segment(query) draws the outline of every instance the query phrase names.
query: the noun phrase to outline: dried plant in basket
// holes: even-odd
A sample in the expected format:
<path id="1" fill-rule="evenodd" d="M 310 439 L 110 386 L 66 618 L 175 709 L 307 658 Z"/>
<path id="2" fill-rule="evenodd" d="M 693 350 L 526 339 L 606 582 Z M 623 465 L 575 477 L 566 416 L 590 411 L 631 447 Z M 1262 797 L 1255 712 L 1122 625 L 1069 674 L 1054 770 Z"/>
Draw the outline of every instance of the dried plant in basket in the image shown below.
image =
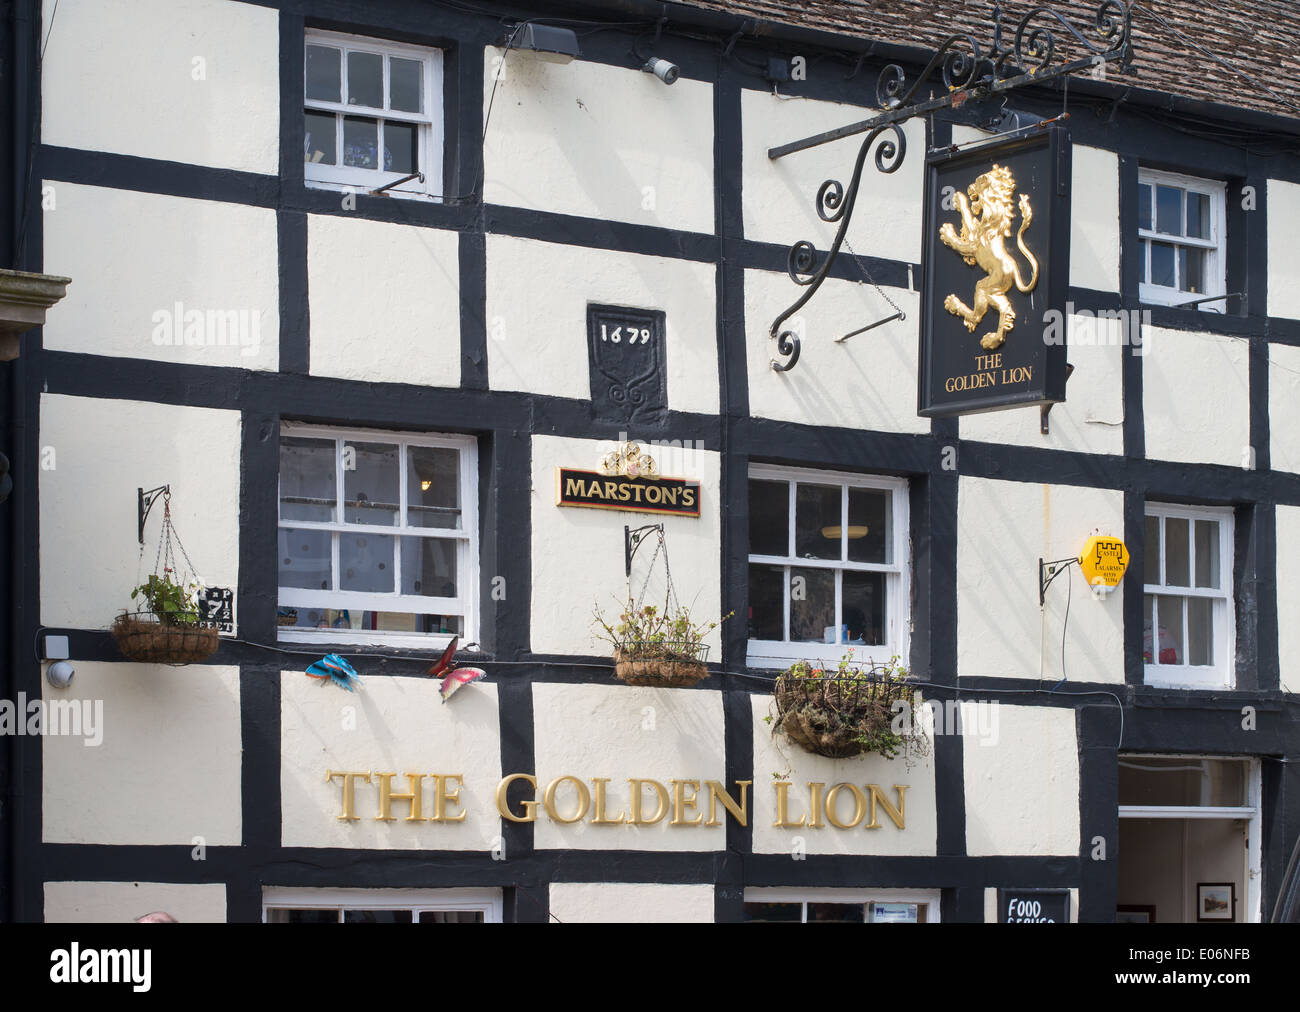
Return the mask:
<path id="1" fill-rule="evenodd" d="M 615 676 L 626 684 L 663 687 L 688 687 L 707 677 L 706 663 L 709 646 L 702 641 L 721 622 L 696 623 L 684 607 L 640 605 L 629 599 L 615 622 L 610 622 L 597 610 L 594 618 L 598 636 L 614 645 Z"/>

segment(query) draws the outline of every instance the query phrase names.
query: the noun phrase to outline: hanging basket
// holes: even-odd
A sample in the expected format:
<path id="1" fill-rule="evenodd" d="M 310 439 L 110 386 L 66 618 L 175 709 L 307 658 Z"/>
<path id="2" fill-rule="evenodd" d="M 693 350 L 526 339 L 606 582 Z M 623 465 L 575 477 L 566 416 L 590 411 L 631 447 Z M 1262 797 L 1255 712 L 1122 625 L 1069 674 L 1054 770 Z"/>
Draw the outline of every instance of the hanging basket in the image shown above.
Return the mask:
<path id="1" fill-rule="evenodd" d="M 773 725 L 773 733 L 780 732 L 805 751 L 832 759 L 849 758 L 873 751 L 891 759 L 907 737 L 894 734 L 890 729 L 896 713 L 892 705 L 898 700 L 908 700 L 915 688 L 906 682 L 871 672 L 845 677 L 823 676 L 797 677 L 787 671 L 777 679 L 775 687 L 776 720 Z"/>
<path id="2" fill-rule="evenodd" d="M 627 685 L 675 688 L 691 687 L 709 675 L 705 663 L 709 646 L 697 644 L 690 645 L 669 643 L 629 643 L 615 649 L 615 676 Z"/>
<path id="3" fill-rule="evenodd" d="M 150 613 L 123 613 L 114 620 L 111 631 L 121 653 L 129 660 L 146 663 L 185 664 L 205 661 L 218 649 L 219 641 L 217 629 L 196 624 L 176 624 L 163 622 Z"/>

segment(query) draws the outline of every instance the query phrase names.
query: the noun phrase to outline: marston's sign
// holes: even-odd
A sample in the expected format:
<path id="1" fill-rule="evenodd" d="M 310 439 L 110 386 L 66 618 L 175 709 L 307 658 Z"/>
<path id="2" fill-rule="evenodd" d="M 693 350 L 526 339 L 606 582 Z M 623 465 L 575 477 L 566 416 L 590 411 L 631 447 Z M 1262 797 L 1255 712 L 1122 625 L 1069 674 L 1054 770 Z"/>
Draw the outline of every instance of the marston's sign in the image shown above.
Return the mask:
<path id="1" fill-rule="evenodd" d="M 638 444 L 628 441 L 603 457 L 601 472 L 557 467 L 557 505 L 700 517 L 700 483 L 689 479 L 660 476 L 653 458 L 642 452 Z"/>
<path id="2" fill-rule="evenodd" d="M 1064 401 L 1067 348 L 1059 314 L 1051 326 L 1048 311 L 1063 313 L 1067 294 L 1070 214 L 1068 135 L 1058 127 L 1031 136 L 986 144 L 960 152 L 940 151 L 927 158 L 927 198 L 923 255 L 924 267 L 918 387 L 918 413 L 923 416 L 945 416 Z"/>

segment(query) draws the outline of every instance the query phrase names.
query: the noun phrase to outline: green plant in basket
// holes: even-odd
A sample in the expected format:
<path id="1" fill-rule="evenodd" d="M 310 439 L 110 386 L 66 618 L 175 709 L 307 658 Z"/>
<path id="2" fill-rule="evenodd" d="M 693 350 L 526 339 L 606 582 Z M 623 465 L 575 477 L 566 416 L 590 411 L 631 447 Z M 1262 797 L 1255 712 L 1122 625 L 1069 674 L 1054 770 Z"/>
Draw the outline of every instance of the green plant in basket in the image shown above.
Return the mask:
<path id="1" fill-rule="evenodd" d="M 200 618 L 198 599 L 201 585 L 192 580 L 184 584 L 178 584 L 171 579 L 170 570 L 165 570 L 161 576 L 154 574 L 150 575 L 146 582 L 133 589 L 131 593 L 132 600 L 140 600 L 161 623 L 171 625 L 196 625 Z"/>

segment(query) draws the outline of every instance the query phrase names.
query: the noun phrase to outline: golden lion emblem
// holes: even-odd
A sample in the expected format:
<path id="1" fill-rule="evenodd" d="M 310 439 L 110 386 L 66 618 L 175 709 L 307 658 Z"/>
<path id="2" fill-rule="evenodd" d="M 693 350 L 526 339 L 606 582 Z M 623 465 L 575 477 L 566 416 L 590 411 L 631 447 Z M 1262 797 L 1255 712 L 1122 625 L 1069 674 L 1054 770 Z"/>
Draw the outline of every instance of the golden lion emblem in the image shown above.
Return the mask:
<path id="1" fill-rule="evenodd" d="M 973 333 L 991 305 L 1000 314 L 997 328 L 981 337 L 980 344 L 985 349 L 995 349 L 1004 343 L 1007 332 L 1013 329 L 1016 316 L 1007 294 L 1013 283 L 1021 293 L 1027 294 L 1035 288 L 1038 280 L 1039 264 L 1024 242 L 1024 234 L 1033 219 L 1028 195 L 1020 194 L 1019 201 L 1022 222 L 1017 233 L 1017 246 L 1031 266 L 1031 275 L 1027 283 L 1021 277 L 1018 264 L 1003 243 L 1011 234 L 1015 181 L 1009 169 L 995 164 L 991 170 L 981 175 L 968 187 L 967 194 L 956 193 L 956 204 L 962 219 L 960 235 L 951 223 L 944 223 L 939 231 L 942 242 L 960 254 L 967 264 L 978 265 L 988 275 L 975 284 L 973 305 L 968 307 L 954 294 L 949 294 L 944 303 L 946 309 L 963 320 L 968 331 Z"/>

